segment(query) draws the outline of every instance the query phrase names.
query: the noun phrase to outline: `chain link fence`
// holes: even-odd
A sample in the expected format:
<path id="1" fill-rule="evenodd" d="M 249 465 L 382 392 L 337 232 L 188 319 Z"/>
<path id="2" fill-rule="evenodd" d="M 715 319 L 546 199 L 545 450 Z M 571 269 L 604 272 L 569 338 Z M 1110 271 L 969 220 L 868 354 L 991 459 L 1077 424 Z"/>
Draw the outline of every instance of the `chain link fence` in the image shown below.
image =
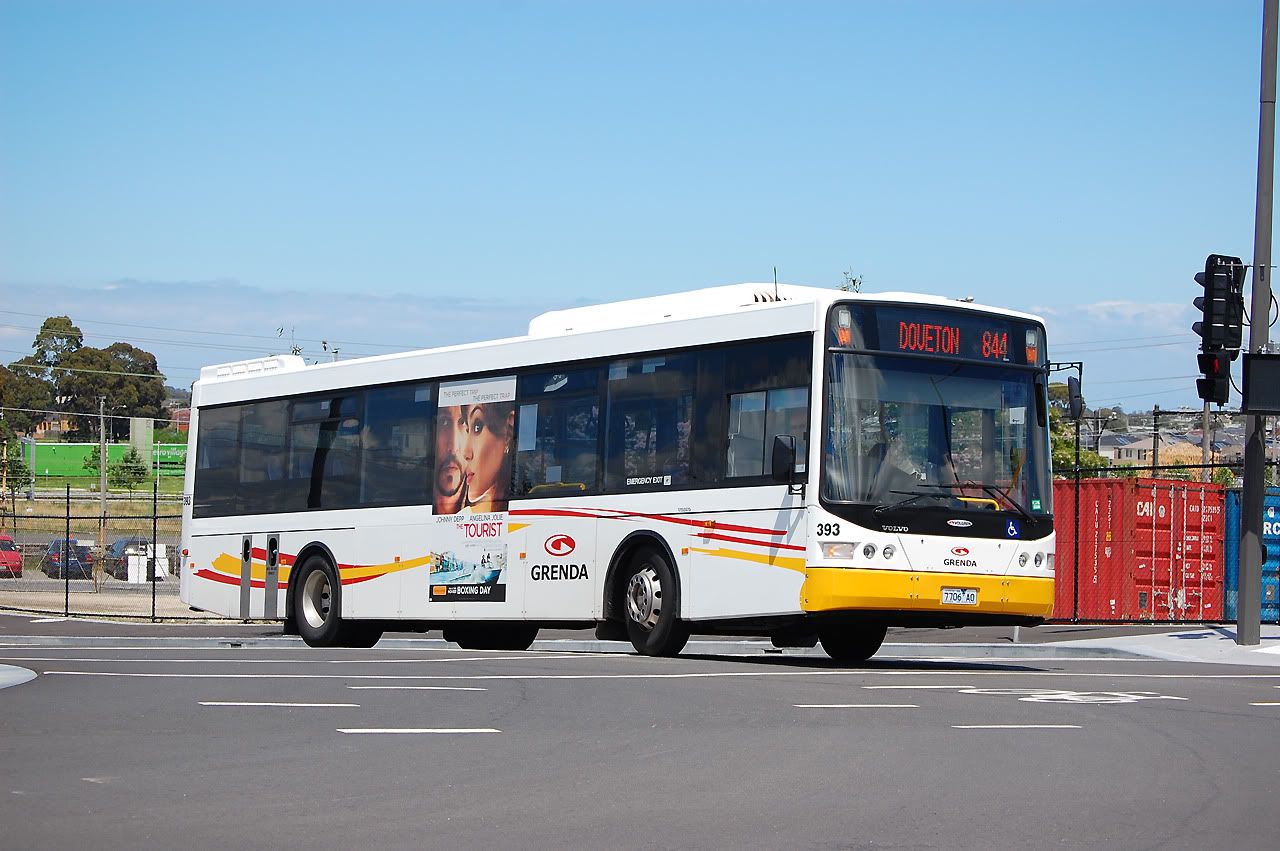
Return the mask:
<path id="1" fill-rule="evenodd" d="M 150 493 L 103 497 L 73 492 L 69 485 L 61 495 L 39 494 L 30 499 L 12 496 L 0 511 L 0 607 L 61 616 L 122 616 L 163 620 L 208 617 L 184 605 L 178 597 L 181 529 L 181 499 L 160 494 L 154 485 Z"/>
<path id="2" fill-rule="evenodd" d="M 1075 469 L 1054 484 L 1056 598 L 1053 619 L 1058 622 L 1134 624 L 1235 622 L 1239 568 L 1240 489 L 1217 483 L 1227 465 L 1166 464 L 1135 468 Z M 182 507 L 178 498 L 158 493 L 125 497 L 75 493 L 68 487 L 61 496 L 42 494 L 33 499 L 12 498 L 0 511 L 0 608 L 65 616 L 118 616 L 159 620 L 208 618 L 208 614 L 192 610 L 178 599 Z M 1262 580 L 1262 621 L 1280 624 L 1280 487 L 1269 487 L 1264 507 L 1263 544 L 1267 551 Z M 1280 480 L 1280 462 L 1267 462 L 1275 481 Z"/>

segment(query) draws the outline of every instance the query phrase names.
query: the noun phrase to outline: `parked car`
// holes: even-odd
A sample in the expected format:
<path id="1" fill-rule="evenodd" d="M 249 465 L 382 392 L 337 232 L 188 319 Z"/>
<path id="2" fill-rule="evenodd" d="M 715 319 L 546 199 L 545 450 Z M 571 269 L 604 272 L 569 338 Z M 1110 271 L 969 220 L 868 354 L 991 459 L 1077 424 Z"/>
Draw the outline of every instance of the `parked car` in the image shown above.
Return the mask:
<path id="1" fill-rule="evenodd" d="M 128 580 L 128 558 L 136 556 L 147 557 L 151 547 L 151 540 L 138 535 L 114 541 L 104 555 L 103 569 L 114 578 L 121 580 Z M 155 568 L 157 581 L 164 581 L 168 566 L 168 556 L 157 557 Z"/>
<path id="2" fill-rule="evenodd" d="M 66 549 L 67 563 L 63 564 L 65 539 L 55 539 L 50 542 L 41 558 L 40 569 L 47 575 L 53 578 L 92 579 L 93 563 L 92 550 L 87 546 L 82 546 L 73 538 Z"/>
<path id="3" fill-rule="evenodd" d="M 0 577 L 17 578 L 22 577 L 22 556 L 12 537 L 5 535 L 0 535 Z"/>

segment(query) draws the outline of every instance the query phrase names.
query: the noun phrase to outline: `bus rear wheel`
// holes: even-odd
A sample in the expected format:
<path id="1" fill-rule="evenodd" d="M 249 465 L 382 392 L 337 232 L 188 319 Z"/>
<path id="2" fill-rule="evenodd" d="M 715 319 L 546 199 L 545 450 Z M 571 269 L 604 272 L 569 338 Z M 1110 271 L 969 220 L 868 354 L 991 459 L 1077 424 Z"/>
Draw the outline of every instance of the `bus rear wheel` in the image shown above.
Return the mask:
<path id="1" fill-rule="evenodd" d="M 307 645 L 313 647 L 347 647 L 366 648 L 373 647 L 382 636 L 383 630 L 380 624 L 343 620 L 340 615 L 341 587 L 337 571 L 327 559 L 317 554 L 305 560 L 290 583 L 297 583 L 293 619 L 298 633 Z"/>
<path id="2" fill-rule="evenodd" d="M 622 606 L 628 637 L 638 653 L 651 656 L 673 656 L 679 654 L 687 642 L 690 634 L 688 626 L 679 619 L 679 589 L 675 574 L 665 557 L 656 549 L 646 548 L 636 553 L 630 563 L 622 590 Z"/>
<path id="3" fill-rule="evenodd" d="M 863 625 L 841 625 L 821 628 L 818 633 L 819 639 L 824 650 L 832 659 L 840 662 L 853 664 L 866 662 L 880 649 L 887 633 L 887 627 L 883 625 L 867 624 Z"/>

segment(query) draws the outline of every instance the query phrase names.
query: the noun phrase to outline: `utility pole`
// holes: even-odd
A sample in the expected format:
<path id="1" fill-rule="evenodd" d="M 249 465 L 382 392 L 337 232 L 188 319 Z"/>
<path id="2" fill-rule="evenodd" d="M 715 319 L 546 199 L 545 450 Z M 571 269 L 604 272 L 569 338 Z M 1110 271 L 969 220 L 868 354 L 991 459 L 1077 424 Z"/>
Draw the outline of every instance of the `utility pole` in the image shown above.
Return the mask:
<path id="1" fill-rule="evenodd" d="M 100 510 L 97 543 L 100 548 L 105 545 L 106 523 L 107 457 L 105 427 L 105 396 L 99 396 L 99 506 Z"/>
<path id="2" fill-rule="evenodd" d="M 1201 474 L 1201 481 L 1205 483 L 1210 482 L 1210 472 L 1209 468 L 1210 460 L 1210 403 L 1206 400 L 1203 404 L 1202 418 L 1201 461 L 1202 465 Z"/>
<path id="3" fill-rule="evenodd" d="M 1260 114 L 1254 251 L 1249 351 L 1256 353 L 1266 352 L 1271 304 L 1271 265 L 1277 54 L 1277 16 L 1279 0 L 1264 0 L 1262 67 L 1260 87 Z M 1242 497 L 1238 611 L 1236 643 L 1243 646 L 1260 644 L 1261 621 L 1262 521 L 1265 486 L 1265 417 L 1250 414 L 1247 418 L 1245 450 L 1245 479 Z"/>
<path id="4" fill-rule="evenodd" d="M 1160 439 L 1159 420 L 1160 409 L 1158 405 L 1154 405 L 1152 415 L 1153 446 L 1152 449 L 1152 476 L 1156 477 L 1159 458 Z"/>

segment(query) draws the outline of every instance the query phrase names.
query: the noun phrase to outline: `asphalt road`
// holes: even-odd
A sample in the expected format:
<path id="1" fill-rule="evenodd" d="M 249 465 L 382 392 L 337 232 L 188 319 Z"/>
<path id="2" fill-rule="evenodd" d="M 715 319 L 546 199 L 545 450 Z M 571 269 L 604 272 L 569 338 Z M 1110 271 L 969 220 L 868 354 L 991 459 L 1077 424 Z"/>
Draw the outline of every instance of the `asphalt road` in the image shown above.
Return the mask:
<path id="1" fill-rule="evenodd" d="M 878 660 L 858 670 L 816 659 L 759 655 L 656 659 L 618 655 L 384 649 L 320 651 L 303 648 L 173 649 L 19 646 L 11 627 L 0 641 L 0 664 L 35 671 L 38 677 L 0 690 L 0 844 L 11 848 L 126 847 L 651 847 L 706 848 L 1124 846 L 1143 848 L 1273 847 L 1280 760 L 1280 669 L 1100 659 L 1011 662 Z"/>

